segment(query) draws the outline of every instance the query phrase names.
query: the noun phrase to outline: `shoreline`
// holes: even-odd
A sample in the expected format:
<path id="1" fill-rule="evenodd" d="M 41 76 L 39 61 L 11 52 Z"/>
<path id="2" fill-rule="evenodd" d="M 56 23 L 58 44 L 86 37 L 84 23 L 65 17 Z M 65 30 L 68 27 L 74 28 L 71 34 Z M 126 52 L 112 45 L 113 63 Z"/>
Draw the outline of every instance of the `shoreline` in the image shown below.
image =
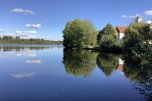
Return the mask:
<path id="1" fill-rule="evenodd" d="M 47 46 L 54 46 L 58 45 L 59 46 L 64 46 L 61 44 L 22 44 L 10 43 L 0 43 L 0 46 L 34 46 L 32 47 L 37 46 L 37 47 L 41 46 L 39 47 L 44 46 L 44 47 Z"/>

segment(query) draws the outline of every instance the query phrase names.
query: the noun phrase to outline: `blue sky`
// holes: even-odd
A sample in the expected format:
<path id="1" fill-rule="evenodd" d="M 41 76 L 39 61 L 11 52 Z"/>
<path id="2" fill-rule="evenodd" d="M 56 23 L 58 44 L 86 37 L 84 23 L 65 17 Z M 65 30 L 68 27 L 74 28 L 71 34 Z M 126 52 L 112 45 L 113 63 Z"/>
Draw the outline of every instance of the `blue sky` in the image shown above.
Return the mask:
<path id="1" fill-rule="evenodd" d="M 61 40 L 62 38 L 62 31 L 64 28 L 66 23 L 71 20 L 78 18 L 85 20 L 90 20 L 98 30 L 101 30 L 107 23 L 111 23 L 114 26 L 126 26 L 130 23 L 134 21 L 134 19 L 137 15 L 141 15 L 145 21 L 148 21 L 152 19 L 152 1 L 150 0 L 0 0 L 0 33 L 1 35 L 10 34 L 27 34 L 32 35 L 28 37 L 32 37 L 37 36 L 35 37 L 54 39 Z"/>

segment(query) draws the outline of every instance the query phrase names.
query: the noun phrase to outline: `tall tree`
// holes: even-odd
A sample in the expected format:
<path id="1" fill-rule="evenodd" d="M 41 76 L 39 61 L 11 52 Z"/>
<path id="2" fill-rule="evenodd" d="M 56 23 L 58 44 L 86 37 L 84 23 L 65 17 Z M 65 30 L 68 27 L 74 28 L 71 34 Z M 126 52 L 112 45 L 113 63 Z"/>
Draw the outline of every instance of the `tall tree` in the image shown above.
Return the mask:
<path id="1" fill-rule="evenodd" d="M 73 48 L 92 48 L 96 46 L 96 40 L 97 34 L 98 34 L 96 30 L 90 21 L 84 20 L 86 21 L 79 20 L 81 19 L 77 19 L 73 21 L 69 21 L 66 25 L 65 29 L 63 31 L 64 36 L 63 34 L 64 41 L 63 42 L 64 47 Z"/>
<path id="2" fill-rule="evenodd" d="M 100 31 L 97 37 L 99 46 L 101 47 L 99 48 L 108 48 L 106 49 L 116 48 L 120 47 L 120 43 L 118 37 L 117 38 L 115 30 L 111 24 L 107 24 L 105 28 L 102 28 L 104 29 Z"/>

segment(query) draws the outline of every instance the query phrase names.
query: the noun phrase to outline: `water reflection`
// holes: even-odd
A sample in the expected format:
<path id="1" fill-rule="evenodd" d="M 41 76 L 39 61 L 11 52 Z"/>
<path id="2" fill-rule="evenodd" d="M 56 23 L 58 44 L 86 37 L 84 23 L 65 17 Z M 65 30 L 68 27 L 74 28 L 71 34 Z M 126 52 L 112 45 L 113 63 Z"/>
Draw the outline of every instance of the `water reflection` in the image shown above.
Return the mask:
<path id="1" fill-rule="evenodd" d="M 6 58 L 0 59 L 1 66 L 0 71 L 1 83 L 4 83 L 0 87 L 2 89 L 0 92 L 0 99 L 3 98 L 8 99 L 4 96 L 9 96 L 8 92 L 14 93 L 17 98 L 19 96 L 18 92 L 14 91 L 18 91 L 22 92 L 22 98 L 30 98 L 28 97 L 35 98 L 41 99 L 38 97 L 44 98 L 44 94 L 50 100 L 59 96 L 64 100 L 70 98 L 70 100 L 74 99 L 76 94 L 79 96 L 80 100 L 94 100 L 98 101 L 104 99 L 119 101 L 140 101 L 144 100 L 151 101 L 152 99 L 152 55 L 150 52 L 145 54 L 133 54 L 129 53 L 123 54 L 116 54 L 97 52 L 85 50 L 74 50 L 64 49 L 64 52 L 62 46 L 37 46 L 39 47 L 33 46 L 0 46 L 1 51 L 0 52 L 0 58 L 2 55 Z M 28 92 L 27 94 L 32 94 L 25 97 L 25 93 L 24 91 Z M 64 93 L 61 93 L 61 89 L 64 89 Z M 12 91 L 7 88 L 11 86 Z M 144 96 L 144 99 L 141 99 L 141 96 Z M 126 97 L 129 99 L 122 100 Z M 39 91 L 39 95 L 33 95 L 38 93 Z M 111 98 L 109 98 L 109 94 L 111 94 Z M 120 75 L 121 72 L 125 75 Z M 27 88 L 30 88 L 29 92 Z M 10 86 L 9 84 L 13 84 Z M 22 87 L 22 89 L 19 88 Z"/>
<path id="2" fill-rule="evenodd" d="M 32 50 L 30 51 L 35 50 L 41 50 L 48 49 L 51 47 L 47 45 L 38 45 L 40 46 L 36 45 L 0 45 L 0 51 L 3 52 L 18 52 L 26 50 L 27 51 L 28 50 Z M 24 55 L 27 53 L 24 54 L 24 53 L 19 54 L 19 53 L 16 54 L 21 55 L 25 54 Z"/>
<path id="3" fill-rule="evenodd" d="M 26 60 L 26 63 L 32 63 L 41 64 L 42 62 L 42 60 L 40 59 L 33 59 L 29 60 Z"/>
<path id="4" fill-rule="evenodd" d="M 122 71 L 123 71 L 124 67 L 124 64 L 118 62 L 122 59 L 120 59 L 120 55 L 116 54 L 112 54 L 104 53 L 100 52 L 97 58 L 97 64 L 99 68 L 103 71 L 106 76 L 110 76 L 115 69 Z"/>
<path id="5" fill-rule="evenodd" d="M 99 52 L 100 53 L 84 50 L 72 50 L 64 49 L 64 55 L 63 62 L 65 66 L 65 69 L 67 73 L 72 74 L 77 77 L 82 75 L 85 76 L 91 75 L 92 72 L 95 68 L 97 63 L 98 67 L 99 68 L 100 68 L 107 77 L 111 76 L 114 71 L 118 71 L 124 74 L 129 80 L 133 81 L 133 89 L 137 90 L 140 94 L 144 96 L 145 100 L 151 101 L 152 99 L 152 65 L 151 56 L 146 54 L 139 57 L 139 55 L 137 56 L 129 54 L 122 55 L 118 54 L 105 53 Z"/>
<path id="6" fill-rule="evenodd" d="M 85 76 L 83 77 L 89 76 L 96 67 L 96 61 L 97 53 L 95 52 L 84 50 L 74 50 L 64 49 L 64 53 L 63 62 L 65 66 L 65 69 L 67 73 L 72 74 L 77 77 L 78 76 Z"/>
<path id="7" fill-rule="evenodd" d="M 31 77 L 35 75 L 35 72 L 31 72 L 33 73 L 22 73 L 12 74 L 12 78 L 13 77 L 18 79 L 19 78 L 26 78 Z"/>
<path id="8" fill-rule="evenodd" d="M 24 52 L 16 52 L 16 56 L 20 56 L 20 57 L 24 56 L 29 57 L 36 57 L 38 55 L 34 52 L 28 51 Z"/>
<path id="9" fill-rule="evenodd" d="M 126 54 L 123 58 L 125 59 L 125 65 L 126 67 L 124 72 L 127 78 L 132 81 L 134 82 L 133 87 L 136 90 L 142 95 L 143 95 L 146 100 L 148 101 L 152 101 L 152 64 L 151 57 L 149 57 L 151 54 L 152 53 L 148 54 L 148 57 L 147 54 L 144 54 L 140 56 L 135 55 L 131 54 L 133 55 Z"/>

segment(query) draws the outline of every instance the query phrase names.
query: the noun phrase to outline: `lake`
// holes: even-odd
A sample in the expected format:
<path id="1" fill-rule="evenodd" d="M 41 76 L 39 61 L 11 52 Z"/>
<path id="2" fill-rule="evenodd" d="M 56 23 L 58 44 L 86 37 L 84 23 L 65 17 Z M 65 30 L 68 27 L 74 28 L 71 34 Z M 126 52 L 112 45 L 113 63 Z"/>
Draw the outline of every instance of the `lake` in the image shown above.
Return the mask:
<path id="1" fill-rule="evenodd" d="M 121 58 L 124 57 L 120 54 L 102 53 L 84 50 L 72 50 L 64 49 L 63 46 L 51 45 L 0 45 L 0 101 L 152 101 L 152 71 L 149 70 L 139 69 L 135 67 L 139 64 L 138 62 L 135 66 L 134 62 L 131 64 L 125 64 L 126 62 L 131 60 L 127 57 Z M 124 58 L 129 60 L 125 60 L 124 64 Z"/>

